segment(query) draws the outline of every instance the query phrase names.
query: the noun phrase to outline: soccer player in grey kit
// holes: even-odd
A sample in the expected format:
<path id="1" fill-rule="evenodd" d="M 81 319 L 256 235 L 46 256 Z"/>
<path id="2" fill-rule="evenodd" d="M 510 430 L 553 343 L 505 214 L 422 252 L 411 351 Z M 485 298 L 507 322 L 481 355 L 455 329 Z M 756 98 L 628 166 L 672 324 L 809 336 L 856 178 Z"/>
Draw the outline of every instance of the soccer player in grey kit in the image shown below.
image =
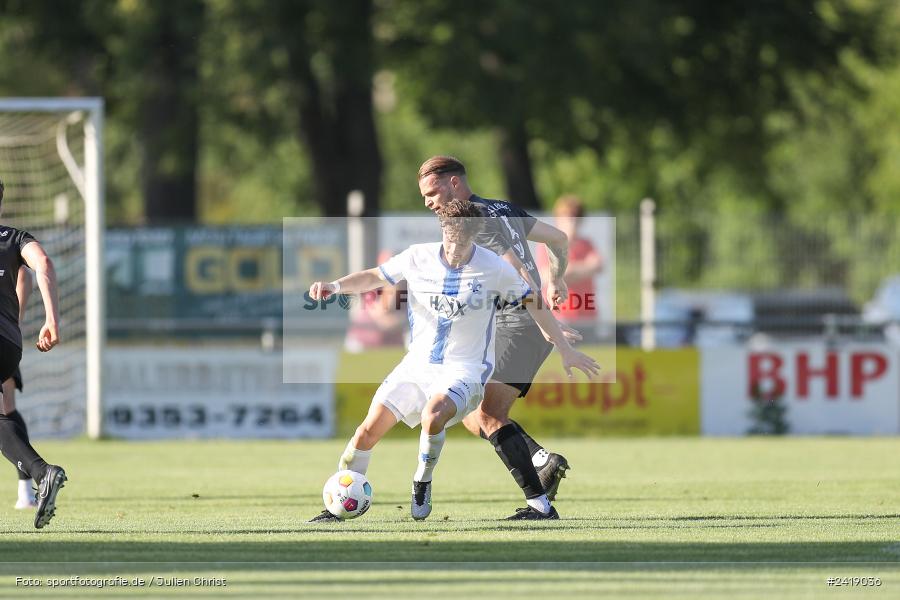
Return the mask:
<path id="1" fill-rule="evenodd" d="M 470 432 L 489 440 L 525 495 L 528 506 L 508 518 L 514 520 L 537 520 L 555 518 L 556 512 L 550 505 L 569 466 L 564 456 L 548 452 L 508 416 L 515 399 L 526 395 L 539 368 L 553 348 L 529 314 L 520 306 L 507 305 L 496 315 L 497 333 L 495 351 L 496 367 L 485 389 L 485 396 L 478 410 L 467 416 L 463 423 Z M 540 276 L 528 246 L 528 240 L 546 244 L 551 268 L 546 295 L 552 307 L 566 300 L 567 289 L 564 279 L 568 257 L 568 240 L 563 232 L 533 217 L 519 207 L 504 201 L 484 199 L 474 194 L 468 184 L 465 167 L 458 159 L 448 156 L 434 156 L 423 163 L 418 172 L 419 188 L 426 208 L 436 212 L 452 201 L 470 202 L 478 207 L 485 219 L 485 227 L 474 242 L 491 250 L 509 262 L 531 286 L 533 290 L 541 290 Z M 559 324 L 568 341 L 581 340 L 578 332 Z"/>
<path id="2" fill-rule="evenodd" d="M 56 277 L 53 263 L 33 236 L 26 232 L 0 224 L 0 382 L 4 382 L 16 373 L 22 356 L 22 337 L 19 325 L 19 302 L 16 290 L 19 269 L 24 263 L 34 271 L 42 296 L 46 314 L 45 323 L 40 332 L 36 345 L 41 352 L 48 352 L 59 343 L 59 321 Z M 40 530 L 54 517 L 57 494 L 67 480 L 65 472 L 61 467 L 47 463 L 30 444 L 26 432 L 14 416 L 0 413 L 0 451 L 17 468 L 39 484 L 37 503 L 34 526 Z M 0 180 L 0 210 L 2 206 L 4 187 Z"/>

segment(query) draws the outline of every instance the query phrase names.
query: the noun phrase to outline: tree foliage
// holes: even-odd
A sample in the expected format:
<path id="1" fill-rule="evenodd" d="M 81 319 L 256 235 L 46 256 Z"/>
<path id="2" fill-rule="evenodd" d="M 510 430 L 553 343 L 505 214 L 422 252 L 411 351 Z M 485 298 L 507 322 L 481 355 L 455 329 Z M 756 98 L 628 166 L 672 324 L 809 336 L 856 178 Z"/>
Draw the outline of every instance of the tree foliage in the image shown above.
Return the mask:
<path id="1" fill-rule="evenodd" d="M 548 3 L 537 0 L 508 0 L 489 3 L 398 0 L 384 0 L 376 32 L 386 47 L 388 60 L 404 75 L 405 86 L 434 127 L 491 128 L 498 130 L 503 151 L 528 164 L 534 155 L 533 145 L 560 153 L 592 152 L 598 159 L 630 162 L 642 181 L 651 183 L 648 193 L 655 193 L 657 170 L 639 167 L 662 146 L 691 156 L 701 178 L 712 168 L 728 164 L 738 167 L 745 186 L 764 185 L 766 151 L 774 141 L 765 123 L 772 111 L 793 111 L 792 81 L 805 73 L 817 73 L 834 82 L 846 77 L 839 57 L 849 50 L 866 59 L 875 59 L 874 34 L 890 5 L 882 1 L 862 10 L 850 3 L 804 0 L 725 3 L 656 0 Z M 505 164 L 509 194 L 515 198 L 531 166 L 516 170 Z M 526 190 L 525 203 L 532 202 Z"/>
<path id="2" fill-rule="evenodd" d="M 538 0 L 457 1 L 435 0 L 186 0 L 180 2 L 0 0 L 0 93 L 7 95 L 103 95 L 107 101 L 107 196 L 109 223 L 196 219 L 209 222 L 270 222 L 296 214 L 344 215 L 347 191 L 361 188 L 368 198 L 368 211 L 420 209 L 413 173 L 430 154 L 453 153 L 469 163 L 473 185 L 483 194 L 546 207 L 561 193 L 578 193 L 591 208 L 629 215 L 646 195 L 659 201 L 661 233 L 672 238 L 664 263 L 667 284 L 768 286 L 842 281 L 869 291 L 879 277 L 878 261 L 865 261 L 860 254 L 874 251 L 860 237 L 885 240 L 884 232 L 864 215 L 897 215 L 900 91 L 900 5 L 890 0 L 762 0 L 750 3 L 664 0 L 542 2 Z M 799 240 L 811 241 L 823 257 L 816 270 L 783 259 Z M 781 227 L 777 244 L 747 233 L 749 224 Z M 734 270 L 735 260 L 750 259 L 773 268 Z"/>

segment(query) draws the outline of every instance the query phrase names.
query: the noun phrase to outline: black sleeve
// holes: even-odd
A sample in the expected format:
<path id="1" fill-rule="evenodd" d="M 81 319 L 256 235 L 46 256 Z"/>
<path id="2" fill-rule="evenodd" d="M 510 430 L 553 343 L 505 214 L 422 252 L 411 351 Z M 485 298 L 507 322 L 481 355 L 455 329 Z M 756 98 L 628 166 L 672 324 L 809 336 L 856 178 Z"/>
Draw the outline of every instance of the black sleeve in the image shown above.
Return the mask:
<path id="1" fill-rule="evenodd" d="M 19 264 L 22 265 L 26 264 L 22 257 L 21 252 L 27 244 L 28 244 L 37 240 L 28 232 L 17 230 L 13 240 L 15 246 L 18 250 L 19 257 Z"/>
<path id="2" fill-rule="evenodd" d="M 512 241 L 505 226 L 499 217 L 484 217 L 484 224 L 482 230 L 477 236 L 476 243 L 477 244 L 490 250 L 496 254 L 501 256 L 512 247 Z"/>
<path id="3" fill-rule="evenodd" d="M 518 206 L 510 205 L 515 216 L 515 218 L 519 220 L 526 235 L 530 233 L 537 221 L 537 219 Z"/>

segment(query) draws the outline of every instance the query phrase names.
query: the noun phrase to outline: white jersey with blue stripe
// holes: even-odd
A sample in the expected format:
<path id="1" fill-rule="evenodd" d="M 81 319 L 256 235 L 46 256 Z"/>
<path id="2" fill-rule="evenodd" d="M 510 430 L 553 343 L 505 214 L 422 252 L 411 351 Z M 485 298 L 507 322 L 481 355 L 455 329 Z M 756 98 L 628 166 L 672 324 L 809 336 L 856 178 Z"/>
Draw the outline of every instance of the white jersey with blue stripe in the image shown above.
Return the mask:
<path id="1" fill-rule="evenodd" d="M 382 274 L 391 285 L 406 279 L 408 288 L 407 297 L 411 336 L 408 359 L 428 364 L 482 366 L 485 381 L 493 370 L 494 360 L 494 330 L 497 307 L 507 303 L 519 302 L 531 293 L 530 288 L 512 266 L 492 251 L 476 245 L 469 262 L 457 268 L 451 268 L 445 260 L 442 243 L 415 244 L 380 266 Z"/>

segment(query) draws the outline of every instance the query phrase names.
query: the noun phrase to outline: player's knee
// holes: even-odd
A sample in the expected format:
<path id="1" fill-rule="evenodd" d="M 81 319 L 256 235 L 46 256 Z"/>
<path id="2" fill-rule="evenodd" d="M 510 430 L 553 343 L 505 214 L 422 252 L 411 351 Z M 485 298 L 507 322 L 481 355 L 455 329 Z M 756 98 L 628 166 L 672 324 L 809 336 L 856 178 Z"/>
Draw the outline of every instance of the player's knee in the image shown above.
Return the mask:
<path id="1" fill-rule="evenodd" d="M 354 447 L 363 450 L 371 449 L 377 443 L 378 439 L 373 430 L 365 423 L 362 423 L 356 430 L 352 439 Z"/>
<path id="2" fill-rule="evenodd" d="M 423 412 L 422 419 L 422 427 L 432 435 L 438 433 L 443 430 L 447 423 L 453 415 L 452 411 L 443 406 L 434 406 L 428 408 Z"/>
<path id="3" fill-rule="evenodd" d="M 443 427 L 442 419 L 440 417 L 439 413 L 427 412 L 422 415 L 422 420 L 421 425 L 424 430 L 433 435 L 440 432 Z"/>
<path id="4" fill-rule="evenodd" d="M 12 383 L 2 385 L 2 396 L 0 396 L 0 412 L 7 415 L 16 410 L 15 403 L 15 389 Z"/>

